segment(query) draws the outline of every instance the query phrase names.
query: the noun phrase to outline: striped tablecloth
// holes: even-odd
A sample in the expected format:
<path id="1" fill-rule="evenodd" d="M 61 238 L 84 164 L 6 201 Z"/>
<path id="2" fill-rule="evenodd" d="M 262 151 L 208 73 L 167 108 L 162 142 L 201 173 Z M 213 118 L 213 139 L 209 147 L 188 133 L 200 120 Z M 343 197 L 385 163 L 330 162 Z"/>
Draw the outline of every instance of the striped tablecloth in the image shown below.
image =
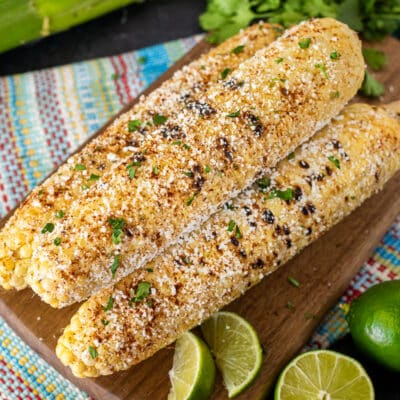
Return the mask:
<path id="1" fill-rule="evenodd" d="M 0 217 L 10 210 L 45 176 L 65 159 L 75 148 L 96 131 L 108 120 L 201 39 L 201 35 L 170 42 L 115 56 L 29 73 L 0 78 Z M 0 399 L 21 400 L 40 399 L 71 400 L 86 399 L 87 395 L 78 389 L 60 375 L 25 344 L 0 317 Z M 326 347 L 348 332 L 340 304 L 348 302 L 368 287 L 381 281 L 400 277 L 400 218 L 398 218 L 384 237 L 372 256 L 362 267 L 338 305 L 327 315 L 308 345 L 314 347 Z"/>

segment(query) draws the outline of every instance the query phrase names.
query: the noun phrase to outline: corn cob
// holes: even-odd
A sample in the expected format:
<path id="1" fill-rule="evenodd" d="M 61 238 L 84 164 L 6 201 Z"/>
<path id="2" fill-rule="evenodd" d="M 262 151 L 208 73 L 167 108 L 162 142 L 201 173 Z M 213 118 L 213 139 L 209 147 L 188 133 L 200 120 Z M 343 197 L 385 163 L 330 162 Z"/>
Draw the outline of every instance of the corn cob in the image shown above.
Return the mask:
<path id="1" fill-rule="evenodd" d="M 81 306 L 58 341 L 56 353 L 64 364 L 69 366 L 77 377 L 86 377 L 110 374 L 127 368 L 145 359 L 172 342 L 184 332 L 199 324 L 217 310 L 234 300 L 317 238 L 361 204 L 367 198 L 380 189 L 383 185 L 400 167 L 400 120 L 382 109 L 363 104 L 355 104 L 348 107 L 316 136 L 296 150 L 293 156 L 283 161 L 265 177 L 223 207 L 201 227 L 157 258 L 119 282 L 114 289 L 104 289 Z"/>
<path id="2" fill-rule="evenodd" d="M 123 115 L 108 128 L 123 139 L 127 155 L 120 157 L 113 153 L 108 154 L 113 163 L 108 171 L 101 171 L 98 185 L 86 191 L 79 201 L 72 204 L 63 220 L 52 226 L 51 232 L 35 236 L 36 246 L 33 252 L 27 279 L 32 288 L 47 302 L 55 306 L 63 306 L 83 299 L 104 287 L 112 284 L 147 262 L 177 240 L 179 235 L 194 229 L 210 216 L 218 207 L 254 180 L 257 174 L 267 167 L 273 165 L 327 122 L 354 95 L 362 80 L 363 64 L 359 42 L 355 34 L 344 25 L 332 19 L 320 19 L 302 24 L 288 31 L 269 47 L 261 50 L 252 58 L 242 63 L 232 74 L 228 81 L 212 85 L 200 102 L 183 99 L 184 105 L 177 117 L 166 121 L 164 116 L 152 110 L 137 132 L 129 133 L 127 128 L 132 116 L 128 113 Z M 151 121 L 160 128 L 150 133 L 146 133 L 146 125 Z M 129 176 L 129 167 L 138 167 L 134 177 Z M 61 236 L 61 247 L 52 243 Z M 329 55 L 334 52 L 341 56 L 334 58 Z M 279 57 L 287 61 L 277 63 Z M 93 154 L 92 165 L 97 163 Z"/>
<path id="3" fill-rule="evenodd" d="M 84 174 L 77 174 L 69 165 L 88 165 L 93 153 L 93 149 L 103 140 L 116 152 L 119 138 L 115 136 L 113 131 L 109 131 L 80 153 L 70 159 L 69 164 L 61 167 L 58 172 L 63 175 L 63 180 L 57 182 L 53 179 L 49 180 L 35 190 L 9 220 L 6 226 L 0 234 L 0 284 L 7 289 L 13 288 L 22 289 L 26 286 L 25 278 L 32 253 L 32 244 L 34 235 L 38 233 L 38 227 L 43 228 L 47 222 L 63 217 L 64 212 L 69 208 L 72 201 L 79 200 L 82 195 L 82 187 L 87 184 L 88 176 L 102 174 L 96 169 L 92 169 Z M 162 88 L 151 93 L 148 97 L 149 101 L 155 104 L 159 113 L 170 118 L 181 103 L 180 98 L 182 94 L 195 98 L 211 83 L 216 81 L 235 68 L 244 60 L 250 57 L 258 50 L 270 44 L 281 32 L 279 26 L 263 23 L 259 23 L 243 31 L 212 50 L 195 61 L 184 67 L 184 72 L 178 72 L 170 79 L 163 83 Z M 143 98 L 132 109 L 136 119 L 146 119 L 148 108 L 146 104 L 147 98 Z M 103 165 L 105 169 L 110 167 L 111 161 L 107 159 L 107 152 L 96 152 L 96 162 Z M 239 46 L 244 46 L 242 52 L 236 54 L 231 51 Z M 169 94 L 167 98 L 160 96 L 159 91 Z M 96 185 L 98 181 L 92 180 L 89 185 Z M 155 130 L 157 127 L 149 127 L 148 130 Z M 119 145 L 125 147 L 125 141 Z"/>

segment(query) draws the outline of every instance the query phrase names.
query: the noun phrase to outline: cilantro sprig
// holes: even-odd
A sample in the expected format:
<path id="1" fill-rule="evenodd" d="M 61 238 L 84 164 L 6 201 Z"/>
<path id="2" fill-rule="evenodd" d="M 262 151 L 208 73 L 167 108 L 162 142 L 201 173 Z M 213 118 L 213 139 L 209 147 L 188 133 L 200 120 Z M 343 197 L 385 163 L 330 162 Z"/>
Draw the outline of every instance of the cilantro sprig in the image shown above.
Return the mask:
<path id="1" fill-rule="evenodd" d="M 199 17 L 200 24 L 203 29 L 210 32 L 209 40 L 214 43 L 218 43 L 237 33 L 241 29 L 247 26 L 252 22 L 261 19 L 265 19 L 273 23 L 279 23 L 286 27 L 296 24 L 303 20 L 318 17 L 330 17 L 338 19 L 347 24 L 352 28 L 362 33 L 363 37 L 368 40 L 378 40 L 395 31 L 398 27 L 398 22 L 400 18 L 400 9 L 398 0 L 374 1 L 346 0 L 284 0 L 280 1 L 274 0 L 208 0 L 206 11 Z"/>

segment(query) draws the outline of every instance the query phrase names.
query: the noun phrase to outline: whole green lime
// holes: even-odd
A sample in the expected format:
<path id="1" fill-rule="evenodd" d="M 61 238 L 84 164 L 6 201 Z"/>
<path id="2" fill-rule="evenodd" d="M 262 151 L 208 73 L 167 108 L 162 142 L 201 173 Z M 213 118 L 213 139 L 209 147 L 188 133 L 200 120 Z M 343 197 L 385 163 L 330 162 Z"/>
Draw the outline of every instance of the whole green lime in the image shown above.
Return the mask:
<path id="1" fill-rule="evenodd" d="M 400 280 L 395 280 L 382 283 L 372 287 L 351 303 L 347 319 L 354 342 L 359 349 L 368 356 L 389 369 L 400 372 Z"/>

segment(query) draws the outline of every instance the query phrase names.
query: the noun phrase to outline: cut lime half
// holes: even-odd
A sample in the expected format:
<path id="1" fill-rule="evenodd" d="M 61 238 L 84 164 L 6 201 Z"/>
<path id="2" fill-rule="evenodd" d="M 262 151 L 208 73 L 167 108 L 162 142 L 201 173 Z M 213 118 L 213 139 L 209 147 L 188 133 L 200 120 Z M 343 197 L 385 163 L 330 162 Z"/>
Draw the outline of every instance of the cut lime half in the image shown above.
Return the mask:
<path id="1" fill-rule="evenodd" d="M 172 368 L 169 373 L 171 384 L 171 389 L 168 396 L 168 400 L 207 400 L 211 395 L 213 390 L 216 370 L 212 356 L 207 346 L 201 339 L 191 332 L 185 332 L 176 342 Z"/>
<path id="2" fill-rule="evenodd" d="M 201 328 L 203 335 L 215 358 L 217 366 L 221 372 L 230 398 L 234 397 L 244 391 L 255 379 L 262 365 L 262 348 L 256 332 L 252 326 L 245 320 L 237 314 L 229 312 L 218 312 L 202 324 Z"/>
<path id="3" fill-rule="evenodd" d="M 324 350 L 317 350 L 308 352 L 300 355 L 290 362 L 279 377 L 275 392 L 275 400 L 374 400 L 374 390 L 370 379 L 366 372 L 359 362 L 347 356 L 332 351 Z"/>

